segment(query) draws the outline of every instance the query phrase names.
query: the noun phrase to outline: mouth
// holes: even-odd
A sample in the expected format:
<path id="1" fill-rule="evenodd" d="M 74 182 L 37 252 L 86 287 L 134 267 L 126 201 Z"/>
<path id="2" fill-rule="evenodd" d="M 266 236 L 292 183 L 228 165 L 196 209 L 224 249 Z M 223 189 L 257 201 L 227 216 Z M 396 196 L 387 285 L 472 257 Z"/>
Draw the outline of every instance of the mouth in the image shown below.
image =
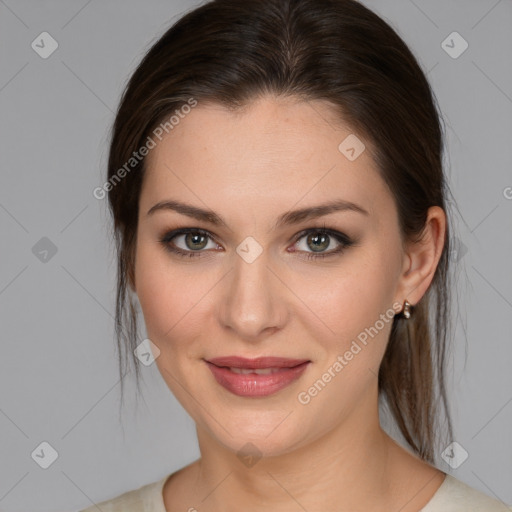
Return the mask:
<path id="1" fill-rule="evenodd" d="M 271 395 L 288 386 L 302 375 L 311 361 L 304 359 L 293 359 L 277 357 L 264 357 L 253 359 L 248 359 L 235 356 L 216 358 L 205 361 L 217 382 L 224 388 L 237 396 L 250 397 L 261 397 Z"/>

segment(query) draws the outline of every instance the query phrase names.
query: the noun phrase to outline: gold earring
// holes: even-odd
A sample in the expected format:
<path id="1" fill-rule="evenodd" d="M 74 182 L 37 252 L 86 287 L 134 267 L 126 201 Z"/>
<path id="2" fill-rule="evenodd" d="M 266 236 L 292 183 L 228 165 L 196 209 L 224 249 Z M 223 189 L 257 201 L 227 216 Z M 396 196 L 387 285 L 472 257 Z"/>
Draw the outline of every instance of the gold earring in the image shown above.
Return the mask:
<path id="1" fill-rule="evenodd" d="M 412 305 L 406 300 L 405 299 L 403 310 L 403 314 L 406 319 L 409 319 L 411 315 L 411 307 Z"/>

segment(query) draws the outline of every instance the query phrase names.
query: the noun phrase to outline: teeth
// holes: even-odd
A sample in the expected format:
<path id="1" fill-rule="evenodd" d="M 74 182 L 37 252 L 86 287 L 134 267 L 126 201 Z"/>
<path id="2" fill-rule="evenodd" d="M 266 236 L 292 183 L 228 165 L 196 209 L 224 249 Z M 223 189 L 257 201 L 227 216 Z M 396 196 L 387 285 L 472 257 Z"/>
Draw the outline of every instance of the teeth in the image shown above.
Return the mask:
<path id="1" fill-rule="evenodd" d="M 274 368 L 254 369 L 250 369 L 240 368 L 230 367 L 229 369 L 233 372 L 239 374 L 249 374 L 254 373 L 260 375 L 266 375 L 278 372 L 279 371 L 283 369 L 281 368 Z"/>

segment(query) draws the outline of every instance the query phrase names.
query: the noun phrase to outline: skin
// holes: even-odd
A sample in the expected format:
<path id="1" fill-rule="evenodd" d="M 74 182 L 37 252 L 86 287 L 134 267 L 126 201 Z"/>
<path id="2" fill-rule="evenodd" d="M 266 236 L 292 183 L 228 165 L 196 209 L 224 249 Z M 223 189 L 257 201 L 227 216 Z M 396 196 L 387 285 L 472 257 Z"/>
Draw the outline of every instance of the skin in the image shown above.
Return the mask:
<path id="1" fill-rule="evenodd" d="M 390 320 L 306 406 L 296 396 L 318 380 L 364 329 L 371 326 L 396 303 L 417 303 L 430 285 L 442 251 L 446 219 L 440 207 L 430 207 L 423 242 L 402 244 L 394 198 L 378 173 L 370 154 L 370 142 L 359 136 L 368 148 L 351 162 L 337 147 L 353 131 L 336 117 L 331 105 L 317 100 L 309 102 L 264 95 L 237 113 L 218 105 L 200 103 L 150 152 L 140 200 L 134 284 L 145 319 L 148 336 L 161 352 L 155 361 L 165 382 L 196 423 L 201 458 L 169 476 L 162 495 L 167 511 L 196 509 L 200 511 L 285 510 L 389 511 L 416 512 L 426 504 L 442 483 L 445 475 L 393 441 L 379 424 L 377 375 L 390 333 Z M 236 397 L 217 383 L 203 359 L 229 355 L 252 358 L 271 355 L 312 360 L 304 374 L 288 387 L 266 398 Z M 352 201 L 368 211 L 368 216 L 352 211 L 333 212 L 321 218 L 271 230 L 276 218 L 285 212 L 337 199 Z M 301 230 L 326 226 L 358 241 L 339 254 L 317 260 L 305 258 L 316 249 L 306 236 L 295 238 Z M 167 251 L 159 239 L 171 230 L 183 227 L 202 229 L 210 234 L 197 257 L 180 257 Z M 225 225 L 215 226 L 167 209 L 146 213 L 157 202 L 173 199 L 213 210 L 225 220 Z M 247 236 L 252 236 L 263 252 L 249 264 L 235 250 Z M 263 456 L 251 467 L 244 465 L 236 453 L 250 441 Z M 181 250 L 192 252 L 195 246 L 182 235 L 172 240 Z M 335 250 L 340 244 L 330 236 L 322 252 Z"/>

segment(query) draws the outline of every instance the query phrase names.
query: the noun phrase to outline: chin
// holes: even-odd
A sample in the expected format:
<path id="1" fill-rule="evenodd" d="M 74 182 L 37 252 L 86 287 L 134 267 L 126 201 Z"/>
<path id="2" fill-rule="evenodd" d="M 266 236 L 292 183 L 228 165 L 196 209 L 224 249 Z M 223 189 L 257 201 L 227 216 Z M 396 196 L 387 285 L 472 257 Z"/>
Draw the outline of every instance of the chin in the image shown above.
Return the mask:
<path id="1" fill-rule="evenodd" d="M 284 455 L 308 443 L 305 421 L 298 420 L 297 411 L 282 409 L 271 411 L 267 410 L 263 412 L 255 410 L 247 410 L 233 409 L 232 413 L 222 412 L 223 408 L 215 408 L 222 415 L 223 421 L 219 420 L 220 425 L 216 422 L 204 417 L 200 420 L 204 429 L 208 430 L 208 435 L 227 449 L 237 454 L 239 458 L 244 456 L 263 457 L 272 457 Z"/>

